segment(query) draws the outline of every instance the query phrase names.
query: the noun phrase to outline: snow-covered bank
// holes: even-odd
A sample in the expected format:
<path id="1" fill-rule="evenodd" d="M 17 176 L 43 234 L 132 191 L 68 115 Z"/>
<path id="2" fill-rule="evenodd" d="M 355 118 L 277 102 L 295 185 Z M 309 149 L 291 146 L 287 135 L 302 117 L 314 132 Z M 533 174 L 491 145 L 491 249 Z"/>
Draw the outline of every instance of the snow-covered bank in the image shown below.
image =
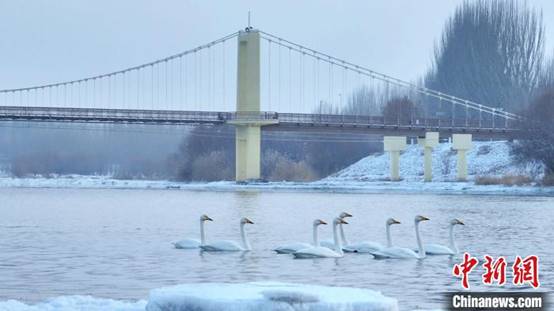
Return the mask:
<path id="1" fill-rule="evenodd" d="M 468 180 L 472 181 L 479 176 L 485 176 L 500 177 L 508 175 L 520 175 L 539 179 L 543 177 L 544 169 L 541 163 L 519 163 L 510 152 L 510 143 L 505 141 L 485 142 L 476 141 L 467 155 L 468 171 Z M 389 155 L 385 153 L 366 157 L 341 171 L 326 178 L 323 182 L 350 182 L 383 181 L 389 177 Z M 456 151 L 451 149 L 452 143 L 440 143 L 433 151 L 433 175 L 434 181 L 454 181 L 456 177 Z M 405 181 L 423 181 L 423 148 L 416 144 L 408 146 L 406 150 L 400 156 L 400 176 Z"/>
<path id="2" fill-rule="evenodd" d="M 0 175 L 0 187 L 43 188 L 85 188 L 118 189 L 175 189 L 209 191 L 243 191 L 252 190 L 275 191 L 309 191 L 373 193 L 380 192 L 471 194 L 530 195 L 554 195 L 554 187 L 540 187 L 535 185 L 517 186 L 491 185 L 477 185 L 473 182 L 477 176 L 498 177 L 509 175 L 520 175 L 541 178 L 544 170 L 542 165 L 537 163 L 519 164 L 510 153 L 509 142 L 474 142 L 474 146 L 467 156 L 468 160 L 469 182 L 455 182 L 456 174 L 456 154 L 451 149 L 451 144 L 445 143 L 439 145 L 433 152 L 433 182 L 423 182 L 423 150 L 417 145 L 410 145 L 401 156 L 400 166 L 402 181 L 396 182 L 387 181 L 389 169 L 389 154 L 371 155 L 333 175 L 315 182 L 254 182 L 243 184 L 227 181 L 202 183 L 198 182 L 192 183 L 158 180 L 124 180 L 103 176 L 64 175 L 53 178 L 32 177 L 28 178 L 14 178 Z"/>
<path id="3" fill-rule="evenodd" d="M 323 180 L 314 182 L 254 182 L 241 185 L 231 181 L 226 181 L 203 183 L 190 183 L 167 181 L 133 180 L 122 180 L 99 176 L 61 176 L 57 178 L 0 178 L 0 188 L 57 188 L 80 189 L 147 189 L 170 190 L 219 191 L 304 191 L 350 193 L 381 193 L 385 192 L 404 193 L 433 193 L 466 194 L 521 195 L 527 195 L 550 196 L 554 195 L 554 187 L 522 186 L 484 185 L 476 185 L 472 182 L 435 182 L 425 183 L 419 180 L 404 180 L 399 182 L 381 181 L 363 181 L 349 180 L 342 178 L 327 178 Z"/>
<path id="4" fill-rule="evenodd" d="M 399 309 L 396 299 L 386 297 L 378 292 L 365 289 L 277 283 L 252 283 L 240 284 L 218 283 L 195 284 L 184 284 L 165 288 L 155 289 L 150 292 L 148 302 L 141 300 L 133 302 L 96 298 L 88 296 L 64 296 L 55 298 L 33 305 L 25 304 L 16 300 L 0 301 L 0 311 L 46 311 L 55 310 L 62 311 L 77 310 L 98 311 L 102 310 L 119 311 L 143 311 L 180 310 L 214 311 L 225 310 L 244 311 L 265 310 L 299 310 L 328 311 L 337 310 L 346 311 L 350 310 L 365 311 L 395 311 Z"/>

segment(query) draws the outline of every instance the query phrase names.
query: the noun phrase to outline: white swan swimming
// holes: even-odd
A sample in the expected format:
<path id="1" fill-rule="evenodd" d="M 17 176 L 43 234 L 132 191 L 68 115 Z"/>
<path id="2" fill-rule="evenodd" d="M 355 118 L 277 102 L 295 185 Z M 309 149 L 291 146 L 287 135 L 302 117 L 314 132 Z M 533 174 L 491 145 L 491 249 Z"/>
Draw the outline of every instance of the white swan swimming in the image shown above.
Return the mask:
<path id="1" fill-rule="evenodd" d="M 429 218 L 419 215 L 414 218 L 416 236 L 418 247 L 418 253 L 414 252 L 412 249 L 400 247 L 393 247 L 395 246 L 385 248 L 379 251 L 374 252 L 370 253 L 377 259 L 395 258 L 400 259 L 423 259 L 426 255 L 426 254 L 420 234 L 419 230 L 419 226 L 420 222 L 429 220 Z"/>
<path id="2" fill-rule="evenodd" d="M 230 251 L 228 252 L 237 251 L 251 251 L 251 246 L 248 240 L 245 229 L 245 224 L 253 224 L 253 222 L 247 218 L 241 218 L 240 223 L 240 231 L 241 235 L 242 245 L 240 245 L 236 242 L 232 241 L 223 240 L 201 245 L 200 244 L 200 248 L 205 251 Z"/>
<path id="3" fill-rule="evenodd" d="M 455 255 L 459 253 L 459 250 L 454 240 L 454 233 L 453 233 L 455 225 L 465 225 L 462 220 L 456 219 L 452 219 L 449 223 L 449 246 L 445 246 L 438 244 L 425 244 L 424 246 L 426 254 L 431 255 Z"/>
<path id="4" fill-rule="evenodd" d="M 321 225 L 326 225 L 328 224 L 324 221 L 319 219 L 317 219 L 313 221 L 313 244 L 299 242 L 281 246 L 273 250 L 279 254 L 290 254 L 302 249 L 304 249 L 316 246 L 321 246 L 319 245 L 318 230 L 318 226 Z"/>
<path id="5" fill-rule="evenodd" d="M 300 250 L 294 253 L 293 254 L 295 258 L 303 259 L 310 258 L 338 258 L 343 256 L 342 245 L 341 241 L 338 236 L 337 227 L 341 224 L 348 224 L 343 218 L 338 217 L 333 220 L 333 234 L 334 238 L 335 246 L 333 250 L 329 248 L 321 246 L 316 246 Z"/>
<path id="6" fill-rule="evenodd" d="M 210 217 L 206 215 L 202 215 L 200 218 L 200 240 L 195 239 L 191 239 L 191 238 L 178 241 L 178 242 L 174 243 L 175 248 L 182 249 L 195 249 L 201 247 L 199 246 L 205 243 L 205 237 L 204 222 L 207 221 L 213 221 Z"/>
<path id="7" fill-rule="evenodd" d="M 400 222 L 393 218 L 389 218 L 386 222 L 386 231 L 387 245 L 385 246 L 380 243 L 376 242 L 361 242 L 357 243 L 349 244 L 343 247 L 344 252 L 366 253 L 370 253 L 382 250 L 386 247 L 392 247 L 392 240 L 390 230 L 390 226 L 396 224 L 400 224 Z"/>
<path id="8" fill-rule="evenodd" d="M 349 245 L 349 243 L 345 236 L 344 231 L 342 224 L 339 224 L 339 228 L 341 241 L 344 249 L 344 246 Z M 335 248 L 335 244 L 334 240 L 324 240 L 320 242 L 320 246 L 326 247 L 330 249 L 334 249 Z M 346 212 L 342 212 L 338 217 L 338 218 L 343 219 L 353 216 L 350 213 Z"/>

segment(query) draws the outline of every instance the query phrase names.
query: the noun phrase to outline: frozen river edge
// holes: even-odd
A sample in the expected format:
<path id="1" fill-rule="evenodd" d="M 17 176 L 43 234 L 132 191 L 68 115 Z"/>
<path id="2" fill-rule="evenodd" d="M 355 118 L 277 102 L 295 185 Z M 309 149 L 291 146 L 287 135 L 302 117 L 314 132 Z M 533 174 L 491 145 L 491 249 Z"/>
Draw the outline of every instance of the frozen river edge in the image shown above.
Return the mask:
<path id="1" fill-rule="evenodd" d="M 213 191 L 307 191 L 344 193 L 381 193 L 385 192 L 418 194 L 416 193 L 499 195 L 550 196 L 554 196 L 554 187 L 526 186 L 482 185 L 477 185 L 472 182 L 462 182 L 440 181 L 434 182 L 412 181 L 413 180 L 396 182 L 384 181 L 336 181 L 326 180 L 311 182 L 263 182 L 237 183 L 230 181 L 188 183 L 171 181 L 141 180 L 123 180 L 102 176 L 69 175 L 52 178 L 22 178 L 0 177 L 0 188 L 58 188 L 81 189 L 139 189 Z"/>

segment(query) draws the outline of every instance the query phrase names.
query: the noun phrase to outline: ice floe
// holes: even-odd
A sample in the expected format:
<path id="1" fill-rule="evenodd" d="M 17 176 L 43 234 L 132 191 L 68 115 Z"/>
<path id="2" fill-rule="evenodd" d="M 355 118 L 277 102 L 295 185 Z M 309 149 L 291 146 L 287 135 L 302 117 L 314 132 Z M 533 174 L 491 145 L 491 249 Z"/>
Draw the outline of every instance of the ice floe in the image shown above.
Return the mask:
<path id="1" fill-rule="evenodd" d="M 244 283 L 240 284 L 222 283 L 204 283 L 200 284 L 184 284 L 151 291 L 146 309 L 147 311 L 178 310 L 213 311 L 221 310 L 242 311 L 287 310 L 326 311 L 337 310 L 346 311 L 350 310 L 363 311 L 388 311 L 398 310 L 398 305 L 396 299 L 385 297 L 381 293 L 365 289 L 279 283 Z"/>
<path id="2" fill-rule="evenodd" d="M 148 302 L 141 300 L 135 302 L 96 298 L 88 296 L 63 296 L 54 298 L 35 304 L 27 304 L 14 300 L 0 301 L 0 311 L 86 311 L 136 311 L 140 310 L 153 311 L 218 311 L 222 310 L 237 311 L 246 311 L 283 310 L 292 311 L 296 310 L 309 311 L 398 311 L 397 299 L 385 297 L 381 293 L 366 289 L 279 283 L 267 283 L 243 283 L 239 284 L 223 283 L 192 283 L 151 290 Z"/>

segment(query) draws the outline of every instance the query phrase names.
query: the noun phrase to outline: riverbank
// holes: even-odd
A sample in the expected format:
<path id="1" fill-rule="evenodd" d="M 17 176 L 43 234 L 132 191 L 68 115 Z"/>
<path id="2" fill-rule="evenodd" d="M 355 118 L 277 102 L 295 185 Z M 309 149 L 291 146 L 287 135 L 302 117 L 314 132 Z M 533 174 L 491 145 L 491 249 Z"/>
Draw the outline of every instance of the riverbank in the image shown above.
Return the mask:
<path id="1" fill-rule="evenodd" d="M 0 187 L 7 188 L 11 187 L 18 188 L 66 188 L 119 189 L 161 189 L 211 191 L 307 191 L 349 193 L 384 193 L 388 192 L 397 193 L 473 194 L 508 195 L 554 196 L 554 187 L 543 187 L 536 185 L 515 186 L 495 185 L 478 185 L 471 181 L 467 182 L 454 182 L 448 181 L 426 182 L 414 180 L 405 180 L 397 182 L 385 181 L 363 181 L 336 179 L 326 179 L 314 182 L 261 182 L 239 183 L 231 181 L 207 182 L 203 183 L 199 182 L 192 183 L 158 180 L 124 180 L 103 176 L 64 175 L 53 178 L 34 177 L 22 178 L 0 177 Z"/>

